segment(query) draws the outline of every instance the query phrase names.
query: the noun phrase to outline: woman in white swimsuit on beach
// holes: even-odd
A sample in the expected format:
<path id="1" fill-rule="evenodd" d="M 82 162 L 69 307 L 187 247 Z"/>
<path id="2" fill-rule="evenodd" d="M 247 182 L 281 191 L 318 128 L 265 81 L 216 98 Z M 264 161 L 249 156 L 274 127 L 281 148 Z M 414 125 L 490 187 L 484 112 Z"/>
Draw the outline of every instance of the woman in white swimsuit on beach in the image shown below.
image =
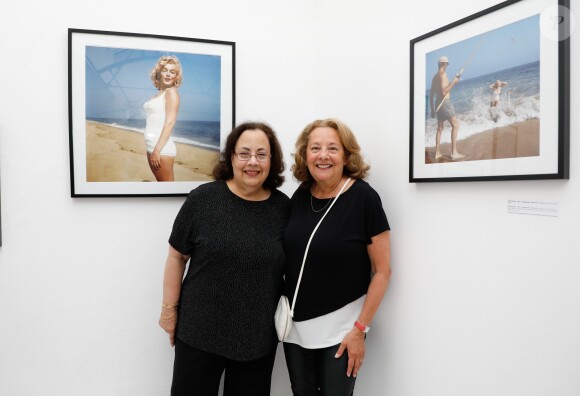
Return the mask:
<path id="1" fill-rule="evenodd" d="M 506 85 L 509 83 L 498 80 L 495 83 L 490 85 L 489 88 L 492 89 L 492 96 L 490 104 L 490 107 L 496 107 L 498 104 L 500 99 L 501 87 Z"/>
<path id="2" fill-rule="evenodd" d="M 157 181 L 174 181 L 173 165 L 176 154 L 176 147 L 171 135 L 176 121 L 180 99 L 177 89 L 182 83 L 182 69 L 178 58 L 174 56 L 162 56 L 151 72 L 151 77 L 156 88 L 160 91 L 143 105 L 146 115 L 146 128 L 144 136 L 147 150 L 147 157 L 149 165 Z"/>

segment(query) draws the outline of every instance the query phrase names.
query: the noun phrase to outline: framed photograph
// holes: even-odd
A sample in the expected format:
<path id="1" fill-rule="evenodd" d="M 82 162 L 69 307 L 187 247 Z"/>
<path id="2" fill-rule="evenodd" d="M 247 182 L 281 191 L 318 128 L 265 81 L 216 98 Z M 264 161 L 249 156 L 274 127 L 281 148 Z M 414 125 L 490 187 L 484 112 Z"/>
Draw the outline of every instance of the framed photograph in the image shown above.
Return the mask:
<path id="1" fill-rule="evenodd" d="M 193 188 L 212 179 L 212 170 L 219 156 L 221 144 L 235 123 L 235 42 L 130 33 L 68 29 L 69 82 L 69 128 L 71 197 L 138 196 L 172 196 L 187 195 Z"/>
<path id="2" fill-rule="evenodd" d="M 1 218 L 2 220 L 1 211 L 1 184 L 0 186 L 0 248 L 2 245 L 2 225 Z M 1 182 L 1 178 L 0 176 L 0 180 Z"/>
<path id="3" fill-rule="evenodd" d="M 570 80 L 569 39 L 575 23 L 567 0 L 510 0 L 411 40 L 410 45 L 410 182 L 432 182 L 539 179 L 567 179 L 569 166 L 569 112 Z"/>

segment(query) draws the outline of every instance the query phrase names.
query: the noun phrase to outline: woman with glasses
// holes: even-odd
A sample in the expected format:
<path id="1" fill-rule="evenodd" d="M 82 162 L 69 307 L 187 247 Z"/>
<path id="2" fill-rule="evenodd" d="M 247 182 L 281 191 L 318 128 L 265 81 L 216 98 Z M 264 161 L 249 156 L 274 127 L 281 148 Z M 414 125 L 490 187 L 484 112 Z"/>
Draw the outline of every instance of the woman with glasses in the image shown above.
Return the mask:
<path id="1" fill-rule="evenodd" d="M 390 228 L 378 194 L 364 179 L 370 167 L 363 161 L 356 138 L 348 126 L 336 119 L 315 120 L 306 127 L 297 139 L 293 175 L 301 184 L 291 198 L 291 215 L 285 232 L 284 243 L 287 258 L 285 294 L 293 301 L 306 247 L 312 232 L 322 217 L 329 210 L 311 240 L 296 300 L 292 328 L 283 345 L 294 396 L 319 395 L 348 396 L 353 394 L 355 379 L 363 364 L 366 335 L 388 285 L 390 274 Z M 344 185 L 344 192 L 337 196 Z"/>
<path id="2" fill-rule="evenodd" d="M 175 220 L 169 242 L 169 251 L 165 266 L 162 309 L 159 324 L 169 335 L 171 345 L 175 345 L 175 358 L 171 395 L 217 395 L 221 377 L 224 372 L 224 395 L 269 395 L 271 378 L 277 343 L 273 317 L 282 290 L 285 255 L 282 244 L 282 238 L 289 213 L 289 198 L 277 189 L 284 181 L 283 173 L 284 167 L 282 151 L 274 131 L 267 124 L 250 122 L 239 125 L 228 135 L 225 147 L 213 172 L 216 181 L 204 184 L 191 191 Z M 188 260 L 189 264 L 187 274 L 183 277 Z"/>

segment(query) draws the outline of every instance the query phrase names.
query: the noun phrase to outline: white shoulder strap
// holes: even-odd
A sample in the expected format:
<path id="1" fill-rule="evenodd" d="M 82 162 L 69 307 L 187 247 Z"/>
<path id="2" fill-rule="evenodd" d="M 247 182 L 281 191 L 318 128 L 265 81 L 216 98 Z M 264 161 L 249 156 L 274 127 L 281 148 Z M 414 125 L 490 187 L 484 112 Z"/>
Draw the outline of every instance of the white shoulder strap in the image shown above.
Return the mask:
<path id="1" fill-rule="evenodd" d="M 294 315 L 294 308 L 296 303 L 298 291 L 301 281 L 303 273 L 304 267 L 308 252 L 310 244 L 316 231 L 336 201 L 342 193 L 348 184 L 352 179 L 349 177 L 345 183 L 344 183 L 336 197 L 334 198 L 329 207 L 324 214 L 314 229 L 310 237 L 306 246 L 302 264 L 297 283 L 292 304 L 290 311 L 290 316 L 293 317 Z"/>

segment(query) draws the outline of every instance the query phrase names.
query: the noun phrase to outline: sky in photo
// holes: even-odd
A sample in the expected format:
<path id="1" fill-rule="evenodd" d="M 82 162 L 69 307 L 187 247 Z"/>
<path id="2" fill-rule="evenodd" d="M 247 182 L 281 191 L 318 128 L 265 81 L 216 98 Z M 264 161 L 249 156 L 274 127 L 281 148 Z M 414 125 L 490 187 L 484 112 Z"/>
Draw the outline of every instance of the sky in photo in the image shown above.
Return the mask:
<path id="1" fill-rule="evenodd" d="M 540 16 L 536 15 L 499 28 L 489 31 L 436 50 L 426 54 L 426 78 L 427 90 L 429 90 L 432 78 L 438 69 L 438 59 L 442 56 L 447 56 L 449 60 L 449 65 L 447 69 L 447 73 L 450 79 L 463 68 L 462 80 L 468 79 L 512 68 L 520 65 L 540 61 Z"/>
<path id="2" fill-rule="evenodd" d="M 183 70 L 183 84 L 179 87 L 180 101 L 179 120 L 220 121 L 221 67 L 221 60 L 219 56 L 211 55 L 155 51 L 121 48 L 86 46 L 86 118 L 144 119 L 145 114 L 142 108 L 144 102 L 157 92 L 149 75 L 161 55 L 173 55 L 179 57 Z"/>

